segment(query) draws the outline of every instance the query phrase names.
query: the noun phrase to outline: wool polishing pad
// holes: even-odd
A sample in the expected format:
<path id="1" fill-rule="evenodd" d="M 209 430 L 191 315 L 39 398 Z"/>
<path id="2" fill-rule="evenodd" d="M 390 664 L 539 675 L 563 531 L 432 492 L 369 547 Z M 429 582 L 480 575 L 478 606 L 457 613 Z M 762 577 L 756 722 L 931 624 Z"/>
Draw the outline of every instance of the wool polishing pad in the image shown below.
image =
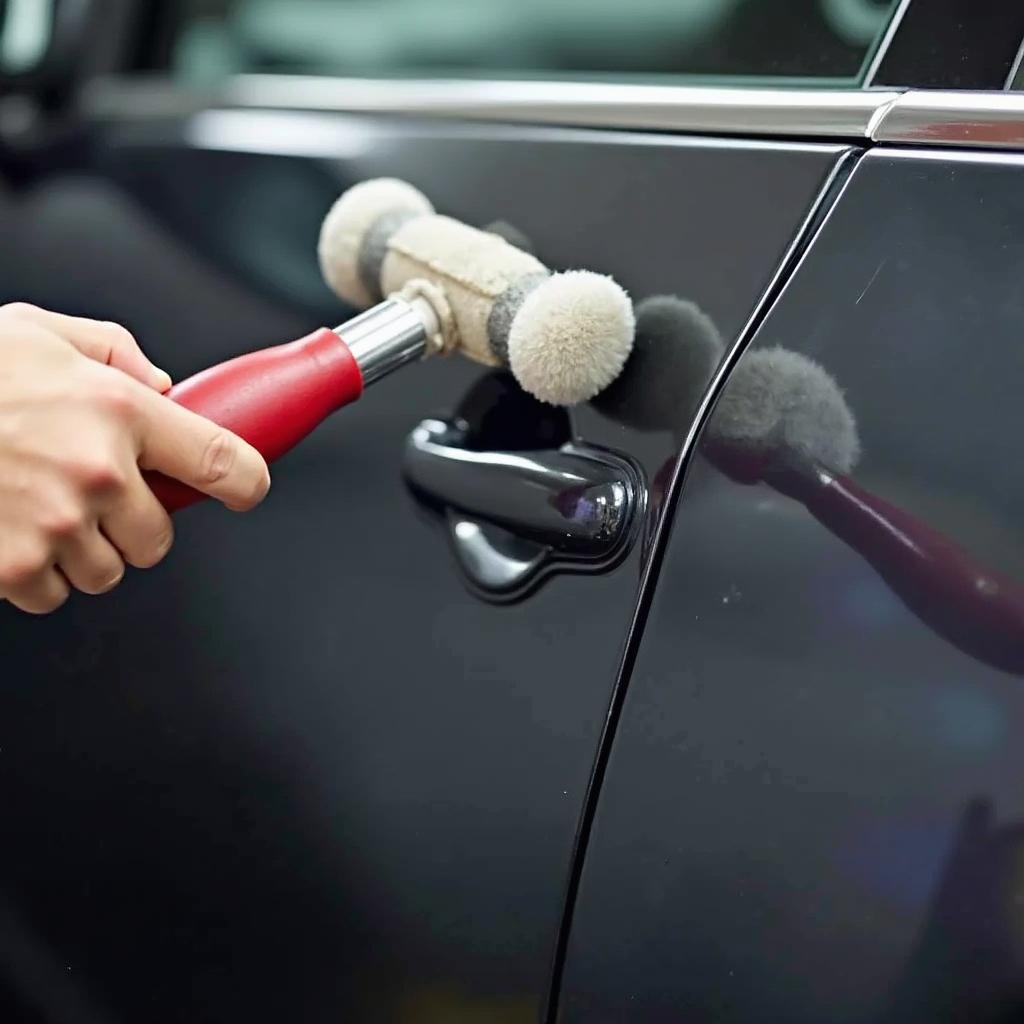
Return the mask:
<path id="1" fill-rule="evenodd" d="M 437 348 L 444 351 L 460 351 L 484 365 L 508 366 L 522 388 L 539 399 L 554 405 L 574 405 L 594 397 L 619 375 L 632 349 L 635 324 L 631 299 L 613 279 L 584 270 L 553 274 L 534 256 L 514 246 L 498 233 L 479 230 L 434 212 L 430 202 L 411 185 L 392 179 L 378 179 L 358 184 L 341 195 L 323 222 L 318 251 L 324 278 L 342 299 L 362 309 L 391 294 L 415 294 L 431 303 L 440 325 Z"/>
<path id="2" fill-rule="evenodd" d="M 701 397 L 724 353 L 724 342 L 715 324 L 695 303 L 673 295 L 655 295 L 640 300 L 635 307 L 636 324 L 633 350 L 623 373 L 593 401 L 595 408 L 611 419 L 643 431 L 669 431 L 681 438 L 688 429 Z"/>

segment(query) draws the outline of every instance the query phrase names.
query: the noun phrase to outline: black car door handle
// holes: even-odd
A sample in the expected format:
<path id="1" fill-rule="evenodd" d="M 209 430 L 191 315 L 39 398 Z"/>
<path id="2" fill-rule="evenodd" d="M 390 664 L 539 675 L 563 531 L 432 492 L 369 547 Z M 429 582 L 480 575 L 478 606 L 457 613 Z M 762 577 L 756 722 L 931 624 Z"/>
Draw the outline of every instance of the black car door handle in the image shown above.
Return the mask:
<path id="1" fill-rule="evenodd" d="M 425 420 L 411 432 L 405 450 L 405 476 L 412 490 L 423 502 L 445 515 L 459 562 L 471 583 L 491 598 L 516 597 L 552 571 L 595 572 L 615 564 L 629 547 L 647 497 L 642 472 L 631 461 L 606 450 L 570 443 L 549 450 L 485 451 L 469 447 L 467 426 L 459 421 Z"/>

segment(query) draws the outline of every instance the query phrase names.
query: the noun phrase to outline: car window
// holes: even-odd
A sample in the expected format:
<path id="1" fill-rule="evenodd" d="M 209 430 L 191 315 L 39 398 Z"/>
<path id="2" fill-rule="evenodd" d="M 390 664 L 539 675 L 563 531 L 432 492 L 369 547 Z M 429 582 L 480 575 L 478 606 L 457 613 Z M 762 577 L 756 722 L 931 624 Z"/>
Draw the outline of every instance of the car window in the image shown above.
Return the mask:
<path id="1" fill-rule="evenodd" d="M 753 79 L 811 81 L 848 85 L 858 83 L 898 3 L 894 0 L 524 0 L 179 0 L 173 62 L 180 76 L 200 81 L 239 71 L 394 77 L 403 75 L 512 77 L 691 78 L 732 81 Z"/>
<path id="2" fill-rule="evenodd" d="M 0 74 L 18 74 L 32 70 L 44 56 L 53 31 L 54 0 L 0 0 Z"/>

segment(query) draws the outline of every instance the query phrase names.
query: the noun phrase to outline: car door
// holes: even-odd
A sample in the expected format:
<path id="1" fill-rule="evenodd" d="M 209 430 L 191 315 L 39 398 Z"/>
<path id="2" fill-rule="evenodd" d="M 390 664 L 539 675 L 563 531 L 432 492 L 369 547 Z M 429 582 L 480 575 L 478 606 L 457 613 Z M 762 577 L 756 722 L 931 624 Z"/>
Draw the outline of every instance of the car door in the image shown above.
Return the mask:
<path id="1" fill-rule="evenodd" d="M 1024 260 L 1021 209 L 1023 103 L 1011 92 L 906 94 L 880 119 L 875 146 L 861 158 L 732 372 L 690 449 L 653 603 L 624 692 L 621 722 L 610 744 L 573 915 L 558 1020 L 1000 1022 L 1019 1019 L 1024 1009 L 1020 905 L 1022 813 L 1020 743 L 1024 633 L 1022 518 L 1024 493 L 1016 446 L 1024 368 L 1019 344 Z"/>
<path id="2" fill-rule="evenodd" d="M 410 368 L 325 425 L 276 469 L 273 496 L 244 519 L 208 506 L 181 515 L 173 557 L 101 600 L 76 600 L 46 621 L 1 611 L 4 830 L 1 968 L 12 1019 L 73 1020 L 538 1020 L 553 1012 L 562 951 L 608 744 L 660 554 L 658 527 L 673 470 L 708 381 L 672 377 L 674 422 L 650 414 L 660 396 L 634 388 L 621 404 L 563 414 L 528 402 L 501 376 L 454 360 Z M 41 149 L 14 149 L 4 295 L 129 324 L 158 363 L 179 377 L 225 357 L 347 317 L 318 280 L 314 250 L 318 222 L 340 189 L 369 176 L 405 177 L 445 211 L 477 225 L 506 220 L 554 267 L 581 265 L 616 276 L 637 301 L 670 294 L 716 328 L 724 359 L 756 328 L 863 150 L 874 116 L 894 95 L 853 89 L 877 64 L 893 8 L 868 4 L 853 29 L 826 5 L 806 4 L 775 20 L 763 2 L 708 4 L 702 16 L 660 4 L 634 19 L 595 7 L 592 36 L 530 10 L 540 29 L 514 38 L 506 21 L 481 22 L 475 41 L 433 54 L 416 32 L 396 37 L 404 11 L 309 3 L 146 9 L 116 79 L 93 83 Z M 624 557 L 587 573 L 554 575 L 515 604 L 468 577 L 453 520 L 406 491 L 401 464 L 411 431 L 426 417 L 468 421 L 480 450 L 547 453 L 566 442 L 614 452 L 641 475 L 635 537 Z M 358 81 L 332 76 L 335 49 L 386 74 L 483 53 L 486 66 L 523 73 L 495 83 Z M 614 83 L 629 72 L 830 76 L 847 89 L 730 90 Z M 587 87 L 527 83 L 525 73 L 582 69 L 608 77 Z M 182 87 L 221 69 L 265 72 L 228 78 L 207 101 Z M 313 79 L 278 75 L 280 69 L 322 72 Z"/>

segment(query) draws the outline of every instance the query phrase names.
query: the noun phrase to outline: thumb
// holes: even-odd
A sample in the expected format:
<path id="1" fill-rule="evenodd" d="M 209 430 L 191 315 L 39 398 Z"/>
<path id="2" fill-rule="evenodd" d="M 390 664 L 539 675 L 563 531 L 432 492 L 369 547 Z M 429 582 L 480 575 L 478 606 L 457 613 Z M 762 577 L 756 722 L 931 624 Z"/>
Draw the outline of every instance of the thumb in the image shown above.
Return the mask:
<path id="1" fill-rule="evenodd" d="M 139 465 L 144 469 L 158 471 L 220 501 L 233 510 L 244 511 L 253 507 L 265 497 L 270 485 L 269 469 L 258 451 L 232 432 L 189 410 L 150 389 L 138 388 L 137 399 L 139 412 Z"/>

